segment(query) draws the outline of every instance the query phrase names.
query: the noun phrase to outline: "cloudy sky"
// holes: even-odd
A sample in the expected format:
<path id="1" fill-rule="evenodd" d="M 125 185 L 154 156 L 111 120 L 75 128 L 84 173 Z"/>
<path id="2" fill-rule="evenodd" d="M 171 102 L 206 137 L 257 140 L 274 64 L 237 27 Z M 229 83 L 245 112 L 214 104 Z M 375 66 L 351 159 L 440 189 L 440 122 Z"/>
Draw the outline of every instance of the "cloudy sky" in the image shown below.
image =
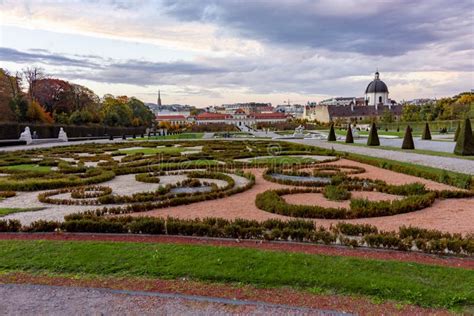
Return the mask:
<path id="1" fill-rule="evenodd" d="M 474 88 L 474 0 L 422 0 L 312 0 L 129 0 L 84 0 L 78 1 L 0 0 L 0 66 L 14 72 L 31 65 L 42 67 L 49 76 L 61 78 L 90 87 L 98 94 L 133 95 L 147 102 L 155 102 L 157 90 L 161 88 L 163 103 L 184 103 L 200 106 L 239 102 L 258 101 L 282 104 L 285 99 L 297 103 L 320 100 L 333 96 L 361 96 L 377 67 L 390 90 L 390 97 L 396 100 L 449 96 Z"/>

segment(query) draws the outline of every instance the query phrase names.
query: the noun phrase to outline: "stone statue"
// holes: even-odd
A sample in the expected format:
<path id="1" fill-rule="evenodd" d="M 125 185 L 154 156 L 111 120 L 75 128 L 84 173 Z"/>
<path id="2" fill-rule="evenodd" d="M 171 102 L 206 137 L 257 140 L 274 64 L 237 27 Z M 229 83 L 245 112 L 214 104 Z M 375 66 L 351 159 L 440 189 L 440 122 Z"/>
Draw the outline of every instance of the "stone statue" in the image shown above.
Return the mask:
<path id="1" fill-rule="evenodd" d="M 293 136 L 293 137 L 297 138 L 301 138 L 304 137 L 304 127 L 301 125 L 299 125 L 295 130 Z"/>
<path id="2" fill-rule="evenodd" d="M 357 130 L 356 126 L 353 126 L 352 128 L 352 132 L 353 138 L 359 138 L 360 136 L 358 132 L 358 128 Z"/>
<path id="3" fill-rule="evenodd" d="M 66 133 L 62 127 L 61 127 L 59 132 L 58 139 L 61 141 L 67 142 L 68 140 L 68 138 Z"/>
<path id="4" fill-rule="evenodd" d="M 20 136 L 19 140 L 23 140 L 26 141 L 26 144 L 31 144 L 32 142 L 32 137 L 31 132 L 29 127 L 25 127 L 25 129 L 20 135 Z"/>

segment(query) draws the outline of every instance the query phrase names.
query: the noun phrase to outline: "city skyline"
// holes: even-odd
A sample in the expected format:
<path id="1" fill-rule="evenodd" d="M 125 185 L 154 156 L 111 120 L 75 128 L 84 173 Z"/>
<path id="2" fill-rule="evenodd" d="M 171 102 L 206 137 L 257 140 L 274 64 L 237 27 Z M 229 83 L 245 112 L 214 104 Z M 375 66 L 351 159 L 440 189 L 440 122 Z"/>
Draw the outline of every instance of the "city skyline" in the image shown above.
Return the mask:
<path id="1" fill-rule="evenodd" d="M 202 107 L 215 104 L 256 101 L 279 104 L 288 99 L 297 104 L 340 96 L 360 97 L 378 67 L 382 78 L 390 87 L 390 97 L 396 100 L 450 96 L 473 89 L 474 50 L 472 36 L 473 25 L 473 1 L 458 1 L 450 4 L 444 1 L 421 1 L 414 3 L 407 1 L 252 1 L 202 1 L 164 1 L 113 1 L 87 2 L 0 1 L 0 66 L 14 72 L 31 65 L 42 67 L 51 76 L 88 86 L 100 96 L 106 93 L 135 96 L 146 102 L 156 102 L 158 88 L 164 104 L 179 103 Z"/>

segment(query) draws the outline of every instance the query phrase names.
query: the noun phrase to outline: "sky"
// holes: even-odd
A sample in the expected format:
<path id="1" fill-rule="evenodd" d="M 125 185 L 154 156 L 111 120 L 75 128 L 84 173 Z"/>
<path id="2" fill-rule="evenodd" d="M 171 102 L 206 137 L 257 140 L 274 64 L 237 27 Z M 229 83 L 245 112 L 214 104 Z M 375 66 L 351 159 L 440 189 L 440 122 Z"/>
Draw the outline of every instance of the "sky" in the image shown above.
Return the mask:
<path id="1" fill-rule="evenodd" d="M 156 102 L 158 89 L 164 104 L 181 103 L 200 107 L 240 102 L 270 102 L 275 105 L 287 101 L 303 104 L 309 101 L 320 101 L 329 97 L 346 96 L 360 97 L 378 69 L 382 80 L 387 84 L 392 99 L 399 101 L 425 97 L 436 98 L 454 95 L 474 88 L 474 0 L 468 0 L 312 0 L 137 0 L 133 1 L 111 0 L 49 1 L 35 0 L 0 0 L 0 67 L 13 72 L 32 66 L 42 67 L 49 76 L 88 86 L 100 96 L 106 94 L 135 96 L 146 102 Z"/>

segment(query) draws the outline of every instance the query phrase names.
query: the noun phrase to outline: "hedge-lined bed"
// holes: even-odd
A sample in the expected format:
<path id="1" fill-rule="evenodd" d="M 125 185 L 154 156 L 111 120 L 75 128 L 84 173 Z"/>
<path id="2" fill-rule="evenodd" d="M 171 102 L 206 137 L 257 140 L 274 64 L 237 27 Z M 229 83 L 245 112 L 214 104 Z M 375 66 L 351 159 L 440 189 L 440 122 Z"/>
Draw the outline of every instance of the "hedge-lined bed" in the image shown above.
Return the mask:
<path id="1" fill-rule="evenodd" d="M 331 184 L 316 182 L 299 181 L 301 182 L 276 179 L 272 176 L 276 172 L 286 175 L 292 175 L 304 177 L 312 173 L 296 170 L 287 171 L 268 169 L 264 174 L 265 179 L 283 184 L 289 184 L 308 187 L 306 188 L 289 188 L 266 191 L 257 195 L 256 200 L 256 206 L 264 211 L 292 217 L 333 219 L 346 219 L 387 216 L 416 211 L 432 205 L 436 198 L 466 198 L 474 196 L 474 191 L 451 191 L 447 190 L 437 191 L 427 190 L 422 183 L 414 183 L 402 185 L 390 185 L 383 181 L 359 178 L 355 179 L 349 178 L 341 173 L 325 176 L 331 178 Z M 282 196 L 291 194 L 310 193 L 320 193 L 327 196 L 327 189 L 342 192 L 346 191 L 346 199 L 350 198 L 350 191 L 371 191 L 404 196 L 402 199 L 390 201 L 372 201 L 365 199 L 350 199 L 350 204 L 350 208 L 332 208 L 315 205 L 296 205 L 287 203 Z M 320 171 L 316 169 L 316 174 Z"/>
<path id="2" fill-rule="evenodd" d="M 401 226 L 398 232 L 390 231 L 380 231 L 374 226 L 366 224 L 353 224 L 341 222 L 328 228 L 318 227 L 314 222 L 300 219 L 296 219 L 285 221 L 276 219 L 272 219 L 261 222 L 253 220 L 242 219 L 228 220 L 220 218 L 209 218 L 189 220 L 175 218 L 135 217 L 130 216 L 110 217 L 99 216 L 93 213 L 76 213 L 65 217 L 65 222 L 47 221 L 41 220 L 34 222 L 27 226 L 22 226 L 18 220 L 0 220 L 0 232 L 51 232 L 55 231 L 95 233 L 138 234 L 198 236 L 283 241 L 292 241 L 332 245 L 343 245 L 351 247 L 365 247 L 442 254 L 465 256 L 474 256 L 474 235 L 464 236 L 414 227 Z"/>

